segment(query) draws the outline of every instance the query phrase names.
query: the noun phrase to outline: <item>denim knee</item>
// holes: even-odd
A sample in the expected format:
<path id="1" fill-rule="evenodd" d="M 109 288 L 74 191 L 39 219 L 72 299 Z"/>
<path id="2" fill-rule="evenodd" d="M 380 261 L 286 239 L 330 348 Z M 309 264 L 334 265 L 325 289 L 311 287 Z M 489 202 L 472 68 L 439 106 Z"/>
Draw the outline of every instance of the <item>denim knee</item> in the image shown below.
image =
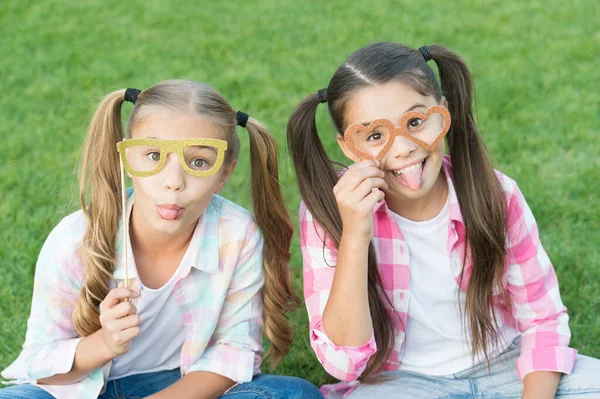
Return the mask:
<path id="1" fill-rule="evenodd" d="M 55 399 L 52 395 L 40 388 L 29 384 L 23 384 L 19 385 L 15 385 L 0 389 L 0 399 Z"/>

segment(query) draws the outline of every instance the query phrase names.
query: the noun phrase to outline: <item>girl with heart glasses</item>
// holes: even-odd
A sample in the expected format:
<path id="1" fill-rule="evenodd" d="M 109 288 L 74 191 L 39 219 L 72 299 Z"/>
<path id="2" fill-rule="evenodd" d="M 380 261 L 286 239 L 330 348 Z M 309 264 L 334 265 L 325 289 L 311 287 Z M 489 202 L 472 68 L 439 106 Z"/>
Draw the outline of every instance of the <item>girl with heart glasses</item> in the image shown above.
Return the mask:
<path id="1" fill-rule="evenodd" d="M 293 231 L 280 191 L 275 140 L 259 122 L 240 111 L 236 113 L 221 94 L 204 83 L 176 80 L 161 82 L 145 90 L 118 90 L 105 97 L 93 116 L 84 148 L 80 186 L 81 210 L 64 218 L 48 237 L 38 258 L 31 311 L 25 343 L 19 358 L 2 373 L 18 385 L 0 390 L 0 398 L 163 398 L 255 398 L 258 391 L 270 397 L 323 398 L 315 385 L 298 378 L 260 374 L 263 329 L 272 344 L 266 354 L 273 367 L 286 355 L 293 335 L 286 316 L 298 303 L 289 274 L 289 246 Z M 250 180 L 255 216 L 218 194 L 234 171 L 240 148 L 236 124 L 248 130 L 250 146 Z M 121 108 L 125 100 L 135 104 L 124 132 L 121 126 Z M 132 179 L 133 189 L 125 190 L 125 173 Z"/>
<path id="2" fill-rule="evenodd" d="M 456 54 L 439 45 L 415 49 L 394 43 L 376 43 L 357 50 L 335 72 L 327 87 L 302 100 L 288 123 L 288 143 L 303 200 L 300 208 L 301 244 L 304 262 L 304 292 L 310 320 L 310 343 L 327 372 L 343 382 L 322 387 L 325 397 L 369 398 L 373 397 L 408 398 L 471 397 L 551 398 L 557 395 L 599 396 L 600 360 L 579 355 L 569 345 L 568 315 L 560 297 L 556 275 L 539 239 L 535 220 L 515 181 L 493 169 L 472 111 L 473 84 L 468 68 Z M 317 132 L 315 117 L 319 103 L 327 104 L 342 152 L 355 163 L 338 171 L 328 158 Z M 432 59 L 438 66 L 440 83 L 428 63 Z"/>

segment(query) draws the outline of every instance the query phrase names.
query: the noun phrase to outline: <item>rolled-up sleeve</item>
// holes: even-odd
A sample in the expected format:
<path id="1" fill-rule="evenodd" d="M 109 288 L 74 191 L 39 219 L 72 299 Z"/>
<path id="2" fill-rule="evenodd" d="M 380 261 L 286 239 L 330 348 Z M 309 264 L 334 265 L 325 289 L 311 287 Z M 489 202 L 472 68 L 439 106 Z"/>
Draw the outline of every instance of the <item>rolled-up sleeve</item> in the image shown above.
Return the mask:
<path id="1" fill-rule="evenodd" d="M 208 371 L 219 374 L 239 383 L 251 381 L 254 375 L 259 373 L 262 351 L 262 308 L 261 289 L 263 285 L 263 237 L 255 225 L 251 225 L 246 232 L 244 244 L 234 271 L 215 331 L 206 349 L 197 361 L 192 364 L 187 373 L 194 371 Z"/>
<path id="2" fill-rule="evenodd" d="M 570 340 L 569 318 L 560 296 L 558 280 L 550 260 L 540 241 L 536 221 L 520 190 L 514 181 L 510 180 L 508 184 L 508 267 L 507 290 L 511 299 L 513 315 L 522 336 L 520 357 L 517 361 L 517 371 L 522 381 L 527 373 L 535 371 L 553 371 L 569 374 L 574 366 L 577 350 L 568 347 Z"/>
<path id="3" fill-rule="evenodd" d="M 332 376 L 343 381 L 352 381 L 358 379 L 365 369 L 370 358 L 377 350 L 373 333 L 368 341 L 358 347 L 336 345 L 325 333 L 322 323 L 322 317 L 330 292 L 335 272 L 335 266 L 337 259 L 337 251 L 330 240 L 325 238 L 324 231 L 313 218 L 303 202 L 300 208 L 300 238 L 303 260 L 304 294 L 310 325 L 310 343 L 324 369 Z"/>
<path id="4" fill-rule="evenodd" d="M 30 316 L 27 323 L 26 339 L 19 357 L 2 373 L 3 377 L 11 380 L 36 382 L 35 380 L 69 372 L 73 364 L 76 348 L 81 338 L 74 328 L 72 317 L 79 294 L 81 277 L 80 263 L 76 254 L 77 249 L 65 244 L 68 227 L 64 220 L 50 233 L 42 248 L 36 266 Z"/>

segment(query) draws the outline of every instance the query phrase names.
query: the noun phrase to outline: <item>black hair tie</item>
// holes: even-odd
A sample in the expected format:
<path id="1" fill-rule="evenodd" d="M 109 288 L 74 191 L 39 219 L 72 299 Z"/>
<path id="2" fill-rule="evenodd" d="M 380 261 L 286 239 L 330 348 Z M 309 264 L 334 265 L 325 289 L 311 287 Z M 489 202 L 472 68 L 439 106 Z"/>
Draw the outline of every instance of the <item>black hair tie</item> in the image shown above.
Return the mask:
<path id="1" fill-rule="evenodd" d="M 327 88 L 324 88 L 317 91 L 318 98 L 320 103 L 326 103 L 327 101 Z"/>
<path id="2" fill-rule="evenodd" d="M 249 119 L 249 115 L 241 111 L 237 111 L 237 124 L 240 126 L 245 128 L 247 123 Z"/>
<path id="3" fill-rule="evenodd" d="M 432 60 L 432 57 L 430 52 L 427 46 L 423 46 L 418 49 L 421 53 L 426 62 L 429 62 L 427 61 Z"/>
<path id="4" fill-rule="evenodd" d="M 124 100 L 131 103 L 135 104 L 138 96 L 141 91 L 139 89 L 131 88 L 127 88 L 124 95 Z"/>

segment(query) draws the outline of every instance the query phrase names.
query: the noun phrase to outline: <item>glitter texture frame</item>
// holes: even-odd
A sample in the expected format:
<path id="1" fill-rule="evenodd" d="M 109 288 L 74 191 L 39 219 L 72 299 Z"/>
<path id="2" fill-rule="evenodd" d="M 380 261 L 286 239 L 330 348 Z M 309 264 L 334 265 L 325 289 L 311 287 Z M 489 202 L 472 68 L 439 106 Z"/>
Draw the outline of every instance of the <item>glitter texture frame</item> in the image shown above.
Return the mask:
<path id="1" fill-rule="evenodd" d="M 225 152 L 227 151 L 228 143 L 224 140 L 208 138 L 199 138 L 168 140 L 160 139 L 140 138 L 134 139 L 125 139 L 117 144 L 117 151 L 119 152 L 123 166 L 128 173 L 134 176 L 141 177 L 151 176 L 160 172 L 165 166 L 168 154 L 172 152 L 177 153 L 182 168 L 190 175 L 200 177 L 208 177 L 218 172 L 223 164 Z M 158 148 L 160 151 L 161 157 L 156 168 L 154 170 L 147 172 L 136 171 L 128 162 L 126 155 L 126 148 L 140 145 L 146 145 Z M 184 150 L 186 146 L 205 146 L 217 148 L 217 158 L 214 165 L 211 169 L 202 171 L 193 170 L 185 163 Z"/>
<path id="2" fill-rule="evenodd" d="M 451 124 L 451 117 L 447 108 L 443 106 L 437 105 L 428 108 L 424 114 L 417 111 L 410 111 L 403 114 L 400 121 L 400 127 L 395 127 L 388 119 L 377 119 L 370 123 L 368 128 L 361 124 L 354 124 L 349 126 L 344 133 L 344 141 L 351 152 L 359 158 L 364 160 L 371 159 L 381 160 L 389 150 L 397 136 L 402 136 L 428 151 L 433 152 L 435 148 L 448 132 Z M 423 120 L 427 120 L 429 116 L 436 113 L 441 114 L 444 120 L 444 124 L 440 132 L 433 142 L 429 143 L 423 141 L 415 137 L 409 133 L 406 127 L 406 123 L 413 118 L 419 118 Z M 390 137 L 378 154 L 374 157 L 357 149 L 351 139 L 352 136 L 358 132 L 364 132 L 368 134 L 376 128 L 384 126 L 390 129 Z"/>

